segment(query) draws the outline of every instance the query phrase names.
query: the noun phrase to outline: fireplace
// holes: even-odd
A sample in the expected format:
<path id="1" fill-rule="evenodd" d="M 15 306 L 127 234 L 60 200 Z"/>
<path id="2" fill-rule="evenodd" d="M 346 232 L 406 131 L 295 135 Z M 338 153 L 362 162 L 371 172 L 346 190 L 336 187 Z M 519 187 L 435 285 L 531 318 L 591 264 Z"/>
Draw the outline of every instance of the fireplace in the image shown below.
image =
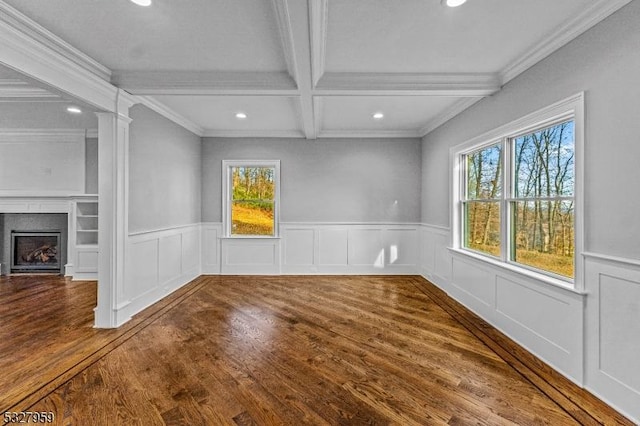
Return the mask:
<path id="1" fill-rule="evenodd" d="M 61 231 L 11 231 L 11 272 L 60 272 L 62 264 L 61 259 L 60 247 Z"/>

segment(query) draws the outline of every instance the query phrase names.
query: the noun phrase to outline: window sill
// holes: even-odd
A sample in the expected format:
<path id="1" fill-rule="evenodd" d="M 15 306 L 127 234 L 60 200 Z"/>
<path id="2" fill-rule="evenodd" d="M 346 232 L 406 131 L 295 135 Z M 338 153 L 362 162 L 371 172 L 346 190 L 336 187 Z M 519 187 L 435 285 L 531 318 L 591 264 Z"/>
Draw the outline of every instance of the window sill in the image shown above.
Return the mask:
<path id="1" fill-rule="evenodd" d="M 219 239 L 224 240 L 247 240 L 251 239 L 268 240 L 279 240 L 282 238 L 278 236 L 252 236 L 246 235 L 248 236 L 222 236 L 218 237 Z"/>
<path id="2" fill-rule="evenodd" d="M 587 294 L 585 291 L 576 289 L 574 285 L 566 281 L 511 264 L 489 258 L 482 255 L 458 248 L 448 247 L 448 250 L 453 253 L 471 258 L 496 267 L 545 284 L 583 296 Z"/>

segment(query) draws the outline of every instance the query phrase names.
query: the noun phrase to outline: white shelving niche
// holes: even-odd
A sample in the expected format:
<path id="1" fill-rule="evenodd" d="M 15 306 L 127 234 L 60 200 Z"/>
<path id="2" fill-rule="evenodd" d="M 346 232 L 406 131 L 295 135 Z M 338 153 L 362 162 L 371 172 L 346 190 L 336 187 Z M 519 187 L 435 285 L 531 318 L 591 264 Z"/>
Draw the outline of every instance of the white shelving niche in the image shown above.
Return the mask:
<path id="1" fill-rule="evenodd" d="M 93 280 L 97 279 L 98 258 L 98 199 L 97 195 L 87 195 L 80 197 L 74 197 L 73 202 L 73 213 L 74 217 L 72 223 L 75 229 L 70 234 L 74 240 L 73 273 L 73 280 Z"/>

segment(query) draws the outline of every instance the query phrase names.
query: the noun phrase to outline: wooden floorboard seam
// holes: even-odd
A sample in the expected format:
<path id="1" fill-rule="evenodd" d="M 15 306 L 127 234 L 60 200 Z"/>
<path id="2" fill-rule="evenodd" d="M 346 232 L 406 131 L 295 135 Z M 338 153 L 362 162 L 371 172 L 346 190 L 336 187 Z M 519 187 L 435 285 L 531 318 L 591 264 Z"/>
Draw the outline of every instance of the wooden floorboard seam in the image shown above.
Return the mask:
<path id="1" fill-rule="evenodd" d="M 440 306 L 465 328 L 475 336 L 490 349 L 494 352 L 525 379 L 557 404 L 560 408 L 577 421 L 583 424 L 605 425 L 612 424 L 635 425 L 616 411 L 612 422 L 604 421 L 602 417 L 608 415 L 603 413 L 594 413 L 574 401 L 571 394 L 567 395 L 562 388 L 546 379 L 537 369 L 517 358 L 510 353 L 516 345 L 520 351 L 528 351 L 507 337 L 509 345 L 505 345 L 484 332 L 477 322 L 482 322 L 482 327 L 490 327 L 497 332 L 501 332 L 453 299 L 445 292 L 424 278 L 419 277 L 414 280 L 415 287 Z M 441 295 L 424 286 L 434 286 Z M 562 380 L 566 380 L 569 386 L 577 386 L 562 376 Z M 585 389 L 579 389 L 593 398 L 596 398 Z M 468 320 L 468 316 L 472 316 L 475 321 Z M 528 353 L 532 357 L 536 358 L 534 354 Z M 544 362 L 538 359 L 540 363 Z"/>
<path id="2" fill-rule="evenodd" d="M 206 284 L 206 280 L 198 283 L 191 288 L 181 293 L 177 294 L 171 294 L 167 297 L 175 296 L 173 300 L 165 301 L 166 304 L 158 308 L 147 317 L 143 319 L 122 334 L 116 337 L 90 354 L 73 366 L 45 383 L 40 387 L 7 408 L 4 407 L 0 408 L 0 412 L 16 412 L 25 411 L 29 409 L 40 400 L 47 397 L 63 384 L 77 376 L 114 350 L 159 319 L 167 313 L 185 301 Z"/>

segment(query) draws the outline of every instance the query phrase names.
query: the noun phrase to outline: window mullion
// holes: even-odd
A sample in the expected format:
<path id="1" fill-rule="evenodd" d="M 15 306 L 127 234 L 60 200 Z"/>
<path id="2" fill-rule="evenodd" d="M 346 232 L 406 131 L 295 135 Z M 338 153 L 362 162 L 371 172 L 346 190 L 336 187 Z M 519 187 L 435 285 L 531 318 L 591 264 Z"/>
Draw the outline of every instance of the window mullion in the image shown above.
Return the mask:
<path id="1" fill-rule="evenodd" d="M 512 184 L 511 173 L 512 153 L 510 141 L 507 137 L 502 140 L 502 147 L 503 157 L 502 155 L 503 166 L 502 185 L 503 189 L 501 197 L 501 245 L 502 249 L 501 256 L 502 261 L 507 262 L 510 258 L 511 245 L 510 230 L 511 227 L 510 208 L 508 200 L 511 196 Z"/>

